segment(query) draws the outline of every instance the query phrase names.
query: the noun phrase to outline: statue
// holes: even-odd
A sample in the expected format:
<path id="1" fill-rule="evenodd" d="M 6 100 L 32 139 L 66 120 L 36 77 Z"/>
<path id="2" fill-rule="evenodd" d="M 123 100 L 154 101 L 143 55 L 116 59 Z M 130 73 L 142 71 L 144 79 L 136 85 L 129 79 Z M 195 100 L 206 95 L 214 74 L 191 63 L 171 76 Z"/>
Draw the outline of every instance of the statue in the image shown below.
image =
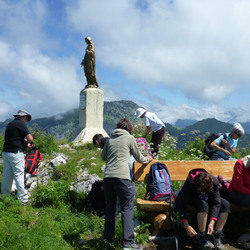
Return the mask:
<path id="1" fill-rule="evenodd" d="M 94 44 L 91 39 L 91 37 L 87 36 L 85 39 L 86 44 L 88 45 L 86 49 L 85 55 L 81 63 L 81 67 L 84 67 L 85 76 L 87 81 L 87 84 L 85 88 L 91 87 L 95 87 L 98 88 L 98 84 L 96 79 L 95 66 L 95 48 Z"/>

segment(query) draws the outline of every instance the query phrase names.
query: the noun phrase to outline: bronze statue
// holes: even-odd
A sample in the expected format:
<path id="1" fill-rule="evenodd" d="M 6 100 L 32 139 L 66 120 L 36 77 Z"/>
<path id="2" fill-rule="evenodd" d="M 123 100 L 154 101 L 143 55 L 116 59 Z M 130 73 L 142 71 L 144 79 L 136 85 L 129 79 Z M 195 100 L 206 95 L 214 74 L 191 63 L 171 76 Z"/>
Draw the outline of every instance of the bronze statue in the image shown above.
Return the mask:
<path id="1" fill-rule="evenodd" d="M 95 48 L 94 44 L 89 36 L 85 38 L 85 41 L 87 45 L 88 45 L 86 49 L 85 55 L 81 63 L 81 67 L 85 66 L 84 67 L 84 70 L 87 82 L 87 84 L 85 88 L 91 87 L 95 87 L 98 88 L 98 84 L 96 79 L 95 66 Z"/>

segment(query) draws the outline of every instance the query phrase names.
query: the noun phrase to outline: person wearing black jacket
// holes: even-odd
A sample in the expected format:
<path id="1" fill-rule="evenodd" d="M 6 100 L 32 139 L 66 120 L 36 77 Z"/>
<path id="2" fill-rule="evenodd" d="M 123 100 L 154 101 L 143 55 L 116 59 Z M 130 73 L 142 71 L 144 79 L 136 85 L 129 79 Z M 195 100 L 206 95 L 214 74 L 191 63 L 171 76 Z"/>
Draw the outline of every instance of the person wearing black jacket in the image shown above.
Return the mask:
<path id="1" fill-rule="evenodd" d="M 215 239 L 215 243 L 218 249 L 224 249 L 224 246 L 221 241 L 223 236 L 222 230 L 227 220 L 230 209 L 230 203 L 226 200 L 221 197 L 219 192 L 220 186 L 218 180 L 204 169 L 194 169 L 190 171 L 186 180 L 176 197 L 176 207 L 180 215 L 181 221 L 183 225 L 187 232 L 188 236 L 192 237 L 197 236 L 200 249 L 211 249 L 215 246 L 208 240 L 207 235 L 214 235 Z M 196 231 L 189 223 L 187 217 L 187 206 L 191 206 L 195 208 L 197 213 L 198 234 Z M 209 215 L 209 222 L 207 226 L 208 217 Z"/>
<path id="2" fill-rule="evenodd" d="M 93 145 L 97 147 L 98 148 L 99 148 L 103 149 L 106 142 L 108 138 L 109 137 L 105 137 L 101 134 L 95 134 L 92 139 Z"/>

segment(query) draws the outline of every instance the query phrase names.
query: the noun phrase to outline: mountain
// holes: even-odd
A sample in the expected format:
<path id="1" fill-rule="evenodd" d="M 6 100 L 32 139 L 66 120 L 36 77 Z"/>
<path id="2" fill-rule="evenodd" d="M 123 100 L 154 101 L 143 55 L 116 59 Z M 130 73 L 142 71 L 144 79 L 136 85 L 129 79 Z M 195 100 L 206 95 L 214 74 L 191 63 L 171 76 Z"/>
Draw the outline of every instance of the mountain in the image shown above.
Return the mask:
<path id="1" fill-rule="evenodd" d="M 200 121 L 188 120 L 179 120 L 178 122 L 179 126 L 174 126 L 168 123 L 165 123 L 166 129 L 170 135 L 178 138 L 178 142 L 177 146 L 180 148 L 184 147 L 187 141 L 197 136 L 206 136 L 207 138 L 208 133 L 230 132 L 232 128 L 232 124 L 219 121 L 213 118 L 209 118 Z M 46 133 L 54 134 L 55 139 L 61 139 L 67 137 L 78 127 L 79 119 L 79 109 L 74 109 L 52 117 L 35 119 L 28 123 L 27 123 L 32 133 L 36 128 Z M 143 124 L 143 119 L 136 119 L 134 115 L 135 111 L 139 106 L 135 102 L 122 100 L 120 101 L 104 102 L 103 121 L 103 126 L 106 132 L 110 135 L 111 132 L 115 127 L 118 121 L 122 118 L 128 118 L 132 124 L 138 123 Z M 246 134 L 240 139 L 239 143 L 240 147 L 246 147 L 250 141 L 250 135 Z M 7 123 L 13 119 L 9 119 L 4 122 L 0 122 L 0 132 L 4 133 Z M 247 133 L 250 133 L 250 123 L 241 123 Z M 184 123 L 191 124 L 183 128 L 180 125 L 184 126 Z"/>
<path id="2" fill-rule="evenodd" d="M 187 119 L 178 119 L 175 123 L 174 125 L 177 127 L 184 128 L 188 126 L 192 125 L 197 122 L 197 120 Z"/>

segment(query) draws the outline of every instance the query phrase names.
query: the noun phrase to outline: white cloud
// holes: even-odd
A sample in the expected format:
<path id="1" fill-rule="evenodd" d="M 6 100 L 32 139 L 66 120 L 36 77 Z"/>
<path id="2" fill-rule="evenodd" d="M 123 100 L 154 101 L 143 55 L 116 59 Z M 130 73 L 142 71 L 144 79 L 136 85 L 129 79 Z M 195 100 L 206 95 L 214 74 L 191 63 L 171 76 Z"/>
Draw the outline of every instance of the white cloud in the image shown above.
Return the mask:
<path id="1" fill-rule="evenodd" d="M 172 86 L 179 87 L 189 96 L 198 100 L 218 103 L 237 89 L 245 85 L 250 76 L 247 68 L 250 63 L 249 49 L 250 37 L 249 27 L 250 21 L 249 10 L 250 2 L 241 0 L 236 2 L 232 0 L 214 1 L 201 1 L 196 0 L 186 1 L 159 1 L 155 2 L 145 1 L 147 9 L 143 10 L 138 7 L 138 1 L 129 1 L 123 0 L 119 1 L 111 0 L 103 2 L 95 0 L 91 1 L 80 1 L 73 7 L 69 8 L 69 17 L 75 28 L 85 34 L 94 34 L 94 40 L 99 53 L 99 58 L 104 66 L 121 69 L 130 78 L 143 82 L 148 85 L 154 85 L 160 82 L 167 87 Z M 218 97 L 213 93 L 219 89 L 222 94 Z"/>
<path id="2" fill-rule="evenodd" d="M 221 103 L 236 93 L 242 93 L 241 103 L 248 101 L 247 91 L 250 87 L 250 52 L 248 47 L 250 43 L 249 17 L 250 2 L 246 0 L 203 0 L 154 1 L 144 0 L 109 0 L 105 1 L 91 0 L 62 1 L 36 0 L 11 1 L 3 0 L 0 4 L 0 14 L 4 21 L 0 25 L 0 89 L 1 93 L 0 102 L 6 105 L 0 105 L 0 119 L 6 114 L 20 108 L 25 108 L 39 117 L 61 113 L 79 106 L 79 92 L 86 84 L 83 72 L 80 67 L 80 61 L 83 56 L 84 36 L 90 35 L 95 43 L 97 56 L 97 65 L 102 70 L 97 72 L 97 78 L 103 91 L 105 100 L 114 100 L 129 99 L 140 105 L 145 104 L 161 116 L 167 123 L 180 118 L 199 119 L 210 117 L 227 120 L 232 116 L 236 119 L 250 119 L 241 117 L 247 110 L 247 103 L 232 111 L 229 107 L 222 107 Z M 177 90 L 188 100 L 195 100 L 197 107 L 173 102 L 168 103 L 172 90 Z M 127 79 L 110 80 L 115 71 Z M 108 76 L 101 76 L 105 72 Z M 233 107 L 234 99 L 230 103 Z M 106 68 L 110 74 L 106 73 Z"/>

